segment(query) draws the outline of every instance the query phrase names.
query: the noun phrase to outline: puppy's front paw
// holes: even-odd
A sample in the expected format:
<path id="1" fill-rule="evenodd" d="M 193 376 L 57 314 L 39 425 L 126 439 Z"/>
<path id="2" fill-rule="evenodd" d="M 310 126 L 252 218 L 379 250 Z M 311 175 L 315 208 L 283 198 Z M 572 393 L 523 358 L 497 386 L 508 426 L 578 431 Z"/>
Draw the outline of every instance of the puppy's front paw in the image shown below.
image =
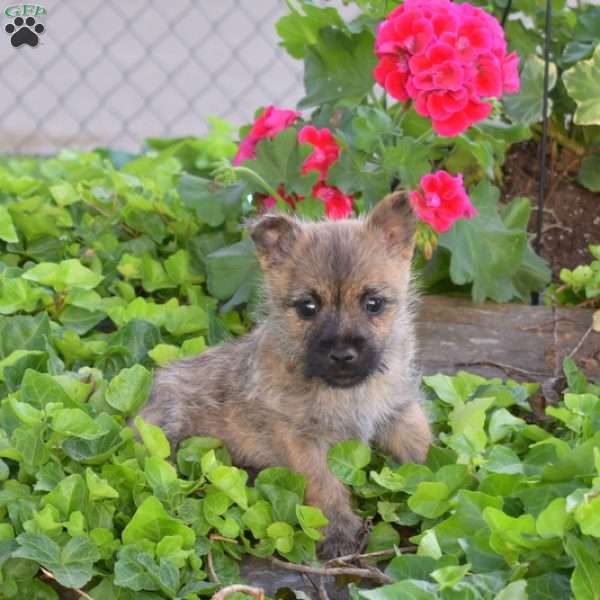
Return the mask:
<path id="1" fill-rule="evenodd" d="M 363 520 L 353 514 L 352 518 L 348 518 L 341 521 L 335 521 L 330 524 L 325 531 L 326 539 L 319 544 L 317 551 L 319 558 L 325 560 L 329 560 L 341 556 L 358 553 L 363 549 L 366 539 L 366 528 Z"/>

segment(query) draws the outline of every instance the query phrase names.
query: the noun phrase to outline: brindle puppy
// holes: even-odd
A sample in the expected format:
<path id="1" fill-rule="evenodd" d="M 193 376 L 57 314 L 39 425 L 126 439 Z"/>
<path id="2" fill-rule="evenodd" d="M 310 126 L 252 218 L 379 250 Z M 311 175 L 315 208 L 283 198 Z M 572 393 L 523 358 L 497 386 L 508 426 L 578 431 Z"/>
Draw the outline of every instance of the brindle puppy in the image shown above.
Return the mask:
<path id="1" fill-rule="evenodd" d="M 415 337 L 413 328 L 410 265 L 414 242 L 415 220 L 404 196 L 397 192 L 386 197 L 365 219 L 306 223 L 284 215 L 264 215 L 250 226 L 265 279 L 265 318 L 246 336 L 214 348 L 196 357 L 175 362 L 157 372 L 151 400 L 141 413 L 143 418 L 162 427 L 174 446 L 183 438 L 197 434 L 223 438 L 236 464 L 256 468 L 284 465 L 306 476 L 307 501 L 322 508 L 330 521 L 320 553 L 324 558 L 355 551 L 363 522 L 351 510 L 348 491 L 330 472 L 327 465 L 328 447 L 341 440 L 356 438 L 374 442 L 400 462 L 424 460 L 430 441 L 430 430 L 421 406 L 421 396 L 414 367 Z"/>

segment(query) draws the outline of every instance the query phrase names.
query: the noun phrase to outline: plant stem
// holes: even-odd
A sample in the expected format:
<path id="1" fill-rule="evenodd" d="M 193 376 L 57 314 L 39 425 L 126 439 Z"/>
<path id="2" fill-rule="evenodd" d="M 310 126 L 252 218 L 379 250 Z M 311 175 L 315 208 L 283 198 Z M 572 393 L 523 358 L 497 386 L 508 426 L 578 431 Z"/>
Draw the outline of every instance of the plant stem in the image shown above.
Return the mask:
<path id="1" fill-rule="evenodd" d="M 548 132 L 549 136 L 558 142 L 559 144 L 575 153 L 577 156 L 581 157 L 585 155 L 586 151 L 585 147 L 561 131 L 550 121 Z M 541 133 L 541 128 L 535 124 L 532 128 L 537 133 Z"/>
<path id="2" fill-rule="evenodd" d="M 243 593 L 253 597 L 256 600 L 264 600 L 265 596 L 264 590 L 260 588 L 239 584 L 235 584 L 224 587 L 212 596 L 211 600 L 224 600 L 228 596 L 234 593 Z"/>
<path id="3" fill-rule="evenodd" d="M 68 588 L 82 598 L 86 600 L 95 600 L 83 590 L 78 588 Z M 46 569 L 42 567 L 40 569 L 45 578 L 56 581 L 56 579 L 52 573 Z"/>
<path id="4" fill-rule="evenodd" d="M 370 579 L 382 584 L 394 583 L 394 580 L 377 569 L 373 568 L 360 568 L 348 567 L 326 568 L 314 567 L 305 565 L 286 562 L 275 558 L 270 558 L 271 563 L 278 567 L 288 570 L 302 573 L 326 576 L 333 576 L 342 575 L 359 577 L 365 579 Z"/>
<path id="5" fill-rule="evenodd" d="M 377 107 L 384 111 L 385 111 L 385 107 L 381 99 L 378 98 L 375 93 L 374 90 L 370 90 L 368 96 L 369 94 L 369 97 Z"/>
<path id="6" fill-rule="evenodd" d="M 240 166 L 236 166 L 231 169 L 236 173 L 244 174 L 248 176 L 261 185 L 266 192 L 270 195 L 274 197 L 278 203 L 285 205 L 285 203 L 283 199 L 278 192 L 269 185 L 259 174 L 248 168 Z"/>
<path id="7" fill-rule="evenodd" d="M 434 131 L 430 128 L 418 137 L 415 141 L 416 144 L 421 143 L 426 141 L 430 141 L 427 139 L 430 138 L 432 133 Z"/>

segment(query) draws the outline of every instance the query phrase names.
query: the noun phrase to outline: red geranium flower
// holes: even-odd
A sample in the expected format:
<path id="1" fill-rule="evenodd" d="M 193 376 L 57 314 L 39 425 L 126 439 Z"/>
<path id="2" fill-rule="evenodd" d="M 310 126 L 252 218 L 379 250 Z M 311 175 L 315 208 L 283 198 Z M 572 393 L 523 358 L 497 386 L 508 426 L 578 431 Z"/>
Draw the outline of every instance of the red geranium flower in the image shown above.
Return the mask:
<path id="1" fill-rule="evenodd" d="M 259 141 L 266 138 L 271 139 L 278 133 L 292 124 L 297 119 L 301 116 L 299 112 L 291 110 L 277 108 L 269 104 L 254 122 L 250 131 L 246 137 L 241 141 L 236 155 L 232 161 L 233 165 L 238 165 L 245 160 L 255 158 L 255 150 Z"/>
<path id="2" fill-rule="evenodd" d="M 353 206 L 353 197 L 346 195 L 336 187 L 327 185 L 323 183 L 317 183 L 313 188 L 312 195 L 324 202 L 326 215 L 331 219 L 336 220 L 347 218 L 351 215 Z"/>
<path id="3" fill-rule="evenodd" d="M 322 181 L 327 177 L 329 167 L 338 159 L 340 150 L 338 145 L 330 130 L 327 128 L 318 129 L 311 125 L 307 125 L 300 130 L 298 134 L 298 142 L 312 145 L 314 149 L 304 162 L 302 169 L 303 174 L 313 170 L 319 172 L 319 180 Z"/>
<path id="4" fill-rule="evenodd" d="M 401 101 L 414 100 L 417 112 L 432 119 L 433 128 L 439 135 L 456 136 L 473 124 L 487 117 L 493 108 L 488 99 L 519 91 L 518 58 L 515 53 L 508 54 L 504 33 L 497 20 L 481 9 L 468 4 L 456 4 L 448 0 L 406 0 L 403 4 L 393 10 L 378 28 L 374 50 L 380 59 L 374 71 L 375 80 L 394 98 Z"/>
<path id="5" fill-rule="evenodd" d="M 420 185 L 420 190 L 411 192 L 409 196 L 410 203 L 418 217 L 431 225 L 436 232 L 441 233 L 449 230 L 455 221 L 462 218 L 469 219 L 479 214 L 471 203 L 463 185 L 462 175 L 452 176 L 445 171 L 438 171 L 435 173 L 426 175 L 421 178 Z"/>
<path id="6" fill-rule="evenodd" d="M 267 196 L 260 194 L 256 194 L 257 200 L 257 207 L 259 212 L 265 212 L 274 208 L 276 204 L 276 200 L 274 196 Z M 277 192 L 287 205 L 288 204 L 295 211 L 297 202 L 304 198 L 293 194 L 287 194 L 284 185 L 280 184 L 277 190 Z"/>

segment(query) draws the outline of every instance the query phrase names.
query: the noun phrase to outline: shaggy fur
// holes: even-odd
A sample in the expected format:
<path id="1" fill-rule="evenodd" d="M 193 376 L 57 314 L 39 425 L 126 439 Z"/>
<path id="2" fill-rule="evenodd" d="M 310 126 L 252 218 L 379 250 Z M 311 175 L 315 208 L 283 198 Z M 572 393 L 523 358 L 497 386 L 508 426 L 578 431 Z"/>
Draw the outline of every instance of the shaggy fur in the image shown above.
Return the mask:
<path id="1" fill-rule="evenodd" d="M 387 196 L 365 219 L 304 223 L 283 215 L 268 215 L 258 219 L 250 228 L 265 279 L 266 317 L 245 337 L 225 343 L 198 356 L 173 363 L 157 372 L 151 398 L 141 417 L 162 427 L 174 445 L 187 436 L 208 435 L 223 439 L 237 465 L 256 468 L 285 465 L 306 476 L 308 502 L 320 506 L 331 521 L 319 553 L 326 558 L 355 551 L 363 522 L 351 510 L 348 491 L 328 470 L 327 452 L 332 443 L 351 438 L 373 441 L 400 462 L 424 460 L 430 441 L 430 430 L 421 407 L 417 377 L 413 365 L 415 342 L 411 304 L 410 265 L 415 227 L 413 213 L 400 193 Z M 297 310 L 306 299 L 314 299 L 320 310 L 308 319 Z M 383 298 L 383 309 L 377 314 L 369 314 L 365 308 L 366 298 Z M 356 360 L 338 362 L 331 359 L 331 352 L 341 348 L 342 353 L 351 348 Z"/>

